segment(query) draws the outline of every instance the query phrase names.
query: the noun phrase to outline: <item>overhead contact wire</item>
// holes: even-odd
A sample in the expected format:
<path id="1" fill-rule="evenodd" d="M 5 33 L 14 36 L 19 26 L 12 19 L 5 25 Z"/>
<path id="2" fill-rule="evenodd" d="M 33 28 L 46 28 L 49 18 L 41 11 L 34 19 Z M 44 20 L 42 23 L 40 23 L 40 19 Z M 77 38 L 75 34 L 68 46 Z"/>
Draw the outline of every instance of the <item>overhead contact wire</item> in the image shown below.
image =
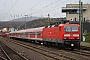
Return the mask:
<path id="1" fill-rule="evenodd" d="M 18 2 L 20 0 L 17 0 L 15 3 L 6 14 L 3 18 L 7 17 L 6 16 L 12 9 Z"/>

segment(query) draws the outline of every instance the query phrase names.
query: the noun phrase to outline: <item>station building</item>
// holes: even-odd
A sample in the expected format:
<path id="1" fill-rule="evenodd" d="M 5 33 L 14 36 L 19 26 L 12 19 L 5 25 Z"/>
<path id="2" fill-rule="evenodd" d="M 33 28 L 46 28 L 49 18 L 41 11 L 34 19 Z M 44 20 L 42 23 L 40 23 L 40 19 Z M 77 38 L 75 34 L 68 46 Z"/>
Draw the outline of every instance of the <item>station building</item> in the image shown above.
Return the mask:
<path id="1" fill-rule="evenodd" d="M 62 13 L 66 13 L 66 20 L 77 21 L 79 21 L 79 4 L 67 4 L 66 7 L 62 7 Z M 82 7 L 83 11 L 83 20 L 86 21 L 90 21 L 90 4 L 83 4 L 83 9 Z"/>

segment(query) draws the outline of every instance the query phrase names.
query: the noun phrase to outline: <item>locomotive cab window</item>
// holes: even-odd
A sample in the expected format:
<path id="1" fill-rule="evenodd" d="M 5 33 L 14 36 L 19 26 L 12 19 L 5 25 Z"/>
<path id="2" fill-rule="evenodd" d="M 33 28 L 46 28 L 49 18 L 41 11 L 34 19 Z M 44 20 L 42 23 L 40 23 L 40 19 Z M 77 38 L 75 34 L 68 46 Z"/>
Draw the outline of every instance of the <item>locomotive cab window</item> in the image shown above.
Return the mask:
<path id="1" fill-rule="evenodd" d="M 76 26 L 72 26 L 72 32 L 77 32 L 78 31 L 78 27 Z"/>
<path id="2" fill-rule="evenodd" d="M 64 31 L 67 32 L 78 32 L 78 26 L 64 26 Z"/>

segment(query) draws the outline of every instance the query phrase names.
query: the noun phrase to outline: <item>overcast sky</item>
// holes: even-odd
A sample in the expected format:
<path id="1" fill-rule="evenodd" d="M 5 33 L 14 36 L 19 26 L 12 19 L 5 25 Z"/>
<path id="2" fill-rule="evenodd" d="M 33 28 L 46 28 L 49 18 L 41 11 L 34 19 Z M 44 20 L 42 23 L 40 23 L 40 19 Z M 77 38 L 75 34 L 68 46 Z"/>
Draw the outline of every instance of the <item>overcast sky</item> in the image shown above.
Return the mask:
<path id="1" fill-rule="evenodd" d="M 79 3 L 79 0 L 0 0 L 0 21 L 6 21 L 18 18 L 25 17 L 25 15 L 28 15 L 29 17 L 33 16 L 42 17 L 47 17 L 49 13 L 50 15 L 50 17 L 55 17 L 53 18 L 57 17 L 55 18 L 60 17 L 65 17 L 66 16 L 65 13 L 62 13 L 62 7 L 65 7 L 67 3 L 68 4 L 75 4 Z M 84 3 L 88 3 L 89 5 L 90 1 L 90 0 L 80 0 Z"/>

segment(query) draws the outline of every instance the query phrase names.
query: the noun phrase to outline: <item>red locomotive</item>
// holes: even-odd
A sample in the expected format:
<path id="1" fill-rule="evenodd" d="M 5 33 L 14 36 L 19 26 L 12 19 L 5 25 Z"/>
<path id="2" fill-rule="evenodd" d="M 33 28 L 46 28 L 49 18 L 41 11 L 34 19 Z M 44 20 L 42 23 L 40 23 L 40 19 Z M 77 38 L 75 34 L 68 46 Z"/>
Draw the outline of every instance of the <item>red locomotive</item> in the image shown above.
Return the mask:
<path id="1" fill-rule="evenodd" d="M 67 48 L 76 49 L 74 48 L 79 49 L 80 49 L 80 25 L 78 24 L 61 24 L 57 26 L 54 25 L 46 27 L 42 27 L 29 29 L 21 30 L 13 32 L 10 32 L 9 35 L 10 38 L 16 38 L 23 39 L 27 40 L 41 43 L 45 44 L 54 45 L 60 47 L 65 47 L 63 48 L 69 47 Z"/>

